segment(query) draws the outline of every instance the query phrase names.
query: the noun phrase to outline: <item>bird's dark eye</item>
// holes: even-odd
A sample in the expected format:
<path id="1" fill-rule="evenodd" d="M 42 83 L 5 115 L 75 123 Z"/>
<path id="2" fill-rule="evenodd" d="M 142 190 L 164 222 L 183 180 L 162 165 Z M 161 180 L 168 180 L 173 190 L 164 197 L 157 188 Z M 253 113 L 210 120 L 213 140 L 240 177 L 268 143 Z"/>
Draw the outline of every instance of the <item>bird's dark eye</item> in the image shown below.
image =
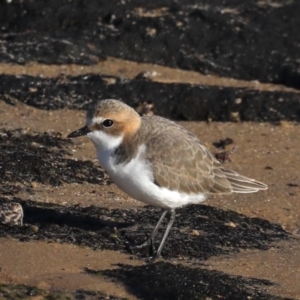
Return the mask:
<path id="1" fill-rule="evenodd" d="M 114 122 L 110 119 L 107 119 L 102 122 L 103 127 L 108 128 L 113 126 Z"/>

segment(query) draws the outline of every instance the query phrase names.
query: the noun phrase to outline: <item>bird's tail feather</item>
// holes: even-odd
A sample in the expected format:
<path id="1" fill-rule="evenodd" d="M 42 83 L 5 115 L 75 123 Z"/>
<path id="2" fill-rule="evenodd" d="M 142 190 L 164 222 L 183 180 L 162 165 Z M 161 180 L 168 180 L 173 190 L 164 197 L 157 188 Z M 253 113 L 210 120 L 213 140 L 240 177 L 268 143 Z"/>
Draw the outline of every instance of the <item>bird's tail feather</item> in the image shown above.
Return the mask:
<path id="1" fill-rule="evenodd" d="M 232 187 L 232 192 L 239 193 L 251 193 L 256 192 L 260 190 L 264 190 L 269 189 L 267 185 L 263 183 L 247 177 L 241 175 L 236 172 L 231 170 L 223 169 L 223 171 L 225 174 Z"/>

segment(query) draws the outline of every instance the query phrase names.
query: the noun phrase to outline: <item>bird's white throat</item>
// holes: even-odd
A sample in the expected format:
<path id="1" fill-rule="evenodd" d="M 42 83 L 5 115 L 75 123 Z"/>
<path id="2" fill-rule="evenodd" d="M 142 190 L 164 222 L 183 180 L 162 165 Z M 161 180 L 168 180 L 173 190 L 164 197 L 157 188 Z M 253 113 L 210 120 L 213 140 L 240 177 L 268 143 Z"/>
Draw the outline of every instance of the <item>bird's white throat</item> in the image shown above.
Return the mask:
<path id="1" fill-rule="evenodd" d="M 94 144 L 97 150 L 97 152 L 109 151 L 113 151 L 114 150 L 122 143 L 123 139 L 123 135 L 117 136 L 113 136 L 106 133 L 102 131 L 98 131 L 96 130 L 87 134 L 88 138 L 90 138 Z"/>

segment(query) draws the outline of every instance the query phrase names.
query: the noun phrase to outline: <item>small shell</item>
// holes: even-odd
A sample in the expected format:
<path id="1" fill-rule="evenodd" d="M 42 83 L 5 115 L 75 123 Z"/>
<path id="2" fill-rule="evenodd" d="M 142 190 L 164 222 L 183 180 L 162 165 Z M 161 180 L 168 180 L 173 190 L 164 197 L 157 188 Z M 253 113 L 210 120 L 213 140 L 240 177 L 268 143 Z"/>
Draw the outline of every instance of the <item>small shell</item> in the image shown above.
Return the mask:
<path id="1" fill-rule="evenodd" d="M 21 204 L 15 202 L 12 202 L 8 203 L 4 203 L 0 204 L 0 223 L 10 225 L 18 225 L 22 226 L 23 224 L 23 215 L 24 217 L 23 209 L 21 205 Z"/>

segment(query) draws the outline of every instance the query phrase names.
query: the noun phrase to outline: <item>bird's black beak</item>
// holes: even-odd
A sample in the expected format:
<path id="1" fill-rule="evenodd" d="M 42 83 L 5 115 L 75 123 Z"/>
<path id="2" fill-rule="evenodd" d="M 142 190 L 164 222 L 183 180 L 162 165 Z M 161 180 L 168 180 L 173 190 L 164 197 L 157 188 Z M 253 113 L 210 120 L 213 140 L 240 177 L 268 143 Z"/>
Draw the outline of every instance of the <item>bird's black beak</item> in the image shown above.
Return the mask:
<path id="1" fill-rule="evenodd" d="M 81 128 L 76 131 L 73 132 L 68 135 L 68 138 L 72 138 L 86 135 L 90 132 L 91 132 L 87 125 Z"/>

